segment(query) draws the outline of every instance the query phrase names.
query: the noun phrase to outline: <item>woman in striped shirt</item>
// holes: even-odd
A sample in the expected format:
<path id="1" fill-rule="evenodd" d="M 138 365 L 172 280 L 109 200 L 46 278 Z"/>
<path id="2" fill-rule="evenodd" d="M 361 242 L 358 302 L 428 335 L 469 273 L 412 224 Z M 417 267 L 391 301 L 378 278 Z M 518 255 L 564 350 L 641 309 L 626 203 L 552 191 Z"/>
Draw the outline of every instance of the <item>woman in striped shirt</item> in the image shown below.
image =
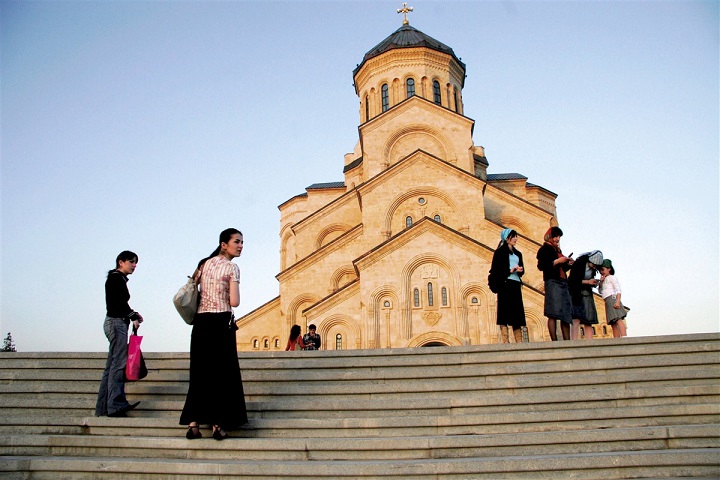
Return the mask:
<path id="1" fill-rule="evenodd" d="M 248 422 L 241 376 L 237 355 L 236 330 L 232 308 L 240 305 L 239 289 L 240 269 L 232 260 L 241 254 L 243 247 L 243 237 L 241 232 L 231 228 L 220 233 L 219 245 L 210 256 L 200 261 L 195 276 L 200 288 L 200 300 L 197 314 L 193 323 L 190 350 L 190 378 L 187 396 L 180 420 L 180 425 L 190 425 L 185 437 L 191 439 L 202 438 L 198 425 L 212 425 L 212 437 L 219 441 L 227 437 L 227 430 L 236 429 Z"/>

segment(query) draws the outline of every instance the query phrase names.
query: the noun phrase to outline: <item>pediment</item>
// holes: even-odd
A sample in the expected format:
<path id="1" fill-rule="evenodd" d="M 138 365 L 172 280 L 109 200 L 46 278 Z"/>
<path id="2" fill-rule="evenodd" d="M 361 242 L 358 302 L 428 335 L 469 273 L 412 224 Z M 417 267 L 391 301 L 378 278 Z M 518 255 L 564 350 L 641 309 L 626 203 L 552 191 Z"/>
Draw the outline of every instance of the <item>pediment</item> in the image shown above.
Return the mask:
<path id="1" fill-rule="evenodd" d="M 472 128 L 475 120 L 436 104 L 418 95 L 415 95 L 394 106 L 380 115 L 363 124 L 359 127 L 361 138 L 364 133 L 368 133 L 389 123 L 401 121 L 407 123 L 426 123 L 417 121 L 418 119 L 427 118 L 436 122 L 439 119 Z"/>
<path id="2" fill-rule="evenodd" d="M 419 252 L 436 252 L 440 255 L 448 255 L 451 250 L 462 252 L 463 256 L 474 257 L 481 261 L 490 263 L 493 255 L 493 249 L 443 224 L 436 222 L 432 219 L 425 217 L 410 227 L 404 230 L 353 261 L 358 272 L 371 267 L 375 263 L 389 256 L 400 255 L 408 260 L 412 257 L 417 256 Z"/>

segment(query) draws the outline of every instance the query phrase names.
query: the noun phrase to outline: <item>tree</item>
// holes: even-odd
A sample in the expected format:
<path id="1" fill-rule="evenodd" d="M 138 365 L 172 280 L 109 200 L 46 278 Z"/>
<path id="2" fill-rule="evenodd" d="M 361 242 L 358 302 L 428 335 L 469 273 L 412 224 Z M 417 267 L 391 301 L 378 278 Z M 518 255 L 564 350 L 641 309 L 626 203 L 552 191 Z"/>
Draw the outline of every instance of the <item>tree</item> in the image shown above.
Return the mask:
<path id="1" fill-rule="evenodd" d="M 5 352 L 15 352 L 17 351 L 10 332 L 9 331 L 6 337 L 3 342 L 2 349 L 1 347 L 0 351 Z"/>

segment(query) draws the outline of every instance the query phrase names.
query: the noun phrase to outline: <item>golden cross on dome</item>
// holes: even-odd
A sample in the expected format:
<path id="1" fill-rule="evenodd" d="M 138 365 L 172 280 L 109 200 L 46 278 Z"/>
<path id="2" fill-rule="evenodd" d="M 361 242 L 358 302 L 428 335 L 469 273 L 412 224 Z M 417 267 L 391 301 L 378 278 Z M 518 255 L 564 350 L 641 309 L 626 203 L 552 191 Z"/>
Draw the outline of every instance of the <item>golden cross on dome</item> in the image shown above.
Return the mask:
<path id="1" fill-rule="evenodd" d="M 397 10 L 397 13 L 403 13 L 404 16 L 403 25 L 408 25 L 409 23 L 408 19 L 407 18 L 407 13 L 411 12 L 413 11 L 413 7 L 409 7 L 407 6 L 407 2 L 403 2 L 403 8 Z"/>

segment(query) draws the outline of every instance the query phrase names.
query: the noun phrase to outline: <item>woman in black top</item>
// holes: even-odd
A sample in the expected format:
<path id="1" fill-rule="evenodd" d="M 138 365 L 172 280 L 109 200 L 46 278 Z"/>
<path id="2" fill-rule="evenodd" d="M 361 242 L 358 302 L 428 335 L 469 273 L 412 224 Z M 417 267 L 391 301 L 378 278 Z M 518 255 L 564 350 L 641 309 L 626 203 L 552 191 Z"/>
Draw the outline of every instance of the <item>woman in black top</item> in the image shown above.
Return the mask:
<path id="1" fill-rule="evenodd" d="M 140 403 L 129 404 L 125 395 L 125 373 L 127 358 L 128 329 L 131 321 L 135 330 L 143 320 L 141 315 L 130 308 L 129 303 L 130 296 L 127 286 L 128 276 L 134 272 L 139 259 L 135 253 L 128 251 L 122 251 L 116 259 L 116 268 L 108 272 L 108 276 L 105 285 L 106 306 L 107 312 L 104 324 L 104 331 L 109 343 L 109 351 L 98 394 L 95 415 L 100 416 L 123 417 L 129 411 L 136 407 Z"/>
<path id="2" fill-rule="evenodd" d="M 493 256 L 490 273 L 490 280 L 497 292 L 497 323 L 500 327 L 502 343 L 509 343 L 509 326 L 513 331 L 515 343 L 521 343 L 523 339 L 522 328 L 526 326 L 526 321 L 522 296 L 522 284 L 521 277 L 524 273 L 524 267 L 522 253 L 515 248 L 518 238 L 516 230 L 506 228 L 501 233 L 501 241 Z"/>
<path id="3" fill-rule="evenodd" d="M 547 324 L 551 340 L 557 341 L 556 326 L 556 320 L 561 320 L 561 329 L 564 340 L 570 340 L 570 327 L 572 323 L 572 304 L 567 279 L 567 272 L 574 262 L 571 256 L 564 256 L 560 248 L 560 238 L 563 234 L 562 230 L 555 225 L 547 231 L 544 237 L 544 243 L 538 251 L 536 257 L 538 261 L 538 269 L 542 271 L 545 284 L 545 292 L 544 313 L 548 320 Z"/>

